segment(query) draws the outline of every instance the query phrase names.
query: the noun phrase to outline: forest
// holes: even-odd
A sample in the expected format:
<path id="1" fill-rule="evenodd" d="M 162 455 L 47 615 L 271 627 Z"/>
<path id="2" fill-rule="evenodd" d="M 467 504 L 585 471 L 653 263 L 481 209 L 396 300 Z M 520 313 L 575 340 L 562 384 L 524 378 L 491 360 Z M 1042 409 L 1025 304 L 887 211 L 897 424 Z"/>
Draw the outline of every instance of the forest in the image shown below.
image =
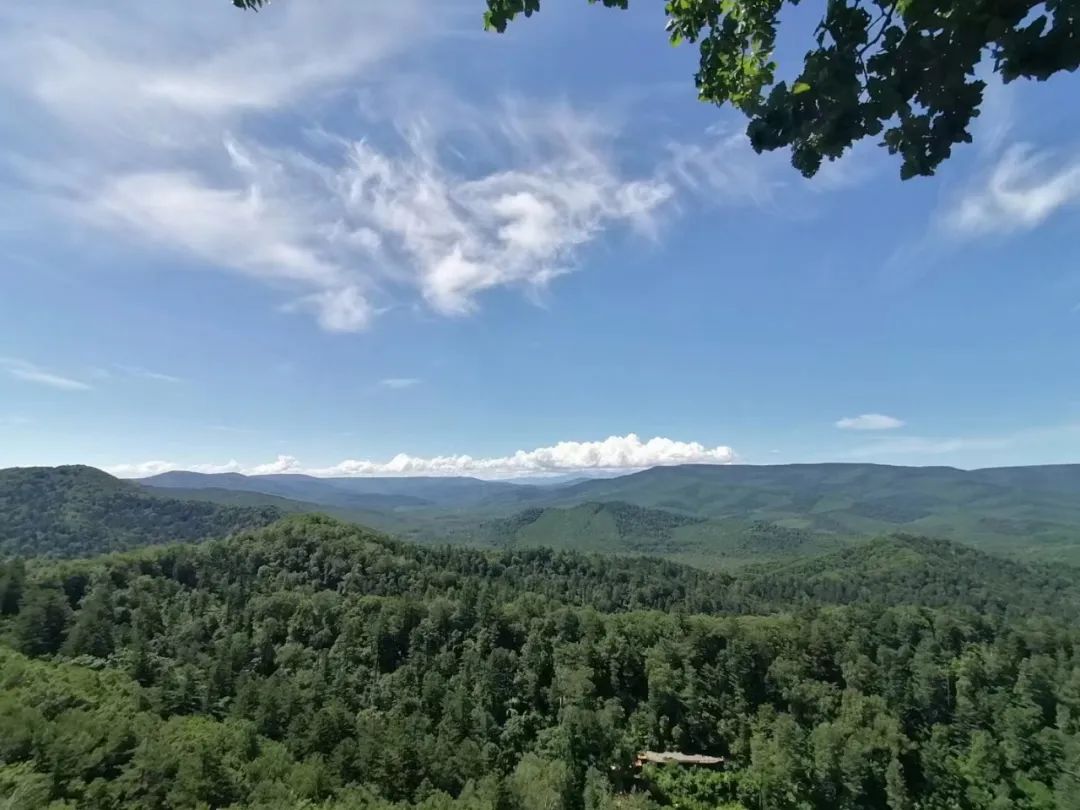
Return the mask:
<path id="1" fill-rule="evenodd" d="M 662 560 L 522 549 L 498 552 L 412 545 L 324 517 L 302 516 L 199 545 L 160 546 L 80 560 L 10 559 L 0 572 L 0 791 L 10 807 L 487 808 L 502 810 L 632 808 L 1046 808 L 1080 808 L 1080 638 L 1075 571 L 1036 568 L 939 541 L 899 535 L 810 560 L 750 568 L 736 575 L 707 572 Z M 722 770 L 633 764 L 642 749 L 724 756 Z"/>
<path id="2" fill-rule="evenodd" d="M 67 466 L 54 468 L 21 468 L 0 469 L 0 554 L 41 555 L 60 557 L 81 556 L 160 543 L 194 541 L 227 535 L 235 531 L 267 525 L 285 514 L 279 508 L 267 505 L 225 506 L 214 503 L 160 497 L 90 467 Z"/>

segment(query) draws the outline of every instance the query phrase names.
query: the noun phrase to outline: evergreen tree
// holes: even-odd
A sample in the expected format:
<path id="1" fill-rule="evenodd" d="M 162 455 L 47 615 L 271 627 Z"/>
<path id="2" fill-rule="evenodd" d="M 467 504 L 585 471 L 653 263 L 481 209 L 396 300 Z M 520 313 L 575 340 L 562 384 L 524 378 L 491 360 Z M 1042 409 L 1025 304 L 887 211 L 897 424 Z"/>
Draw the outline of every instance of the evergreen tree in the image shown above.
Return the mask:
<path id="1" fill-rule="evenodd" d="M 64 641 L 71 616 L 71 610 L 64 595 L 54 588 L 35 588 L 25 593 L 15 625 L 14 632 L 17 646 L 24 653 L 33 656 L 51 655 L 59 651 Z"/>

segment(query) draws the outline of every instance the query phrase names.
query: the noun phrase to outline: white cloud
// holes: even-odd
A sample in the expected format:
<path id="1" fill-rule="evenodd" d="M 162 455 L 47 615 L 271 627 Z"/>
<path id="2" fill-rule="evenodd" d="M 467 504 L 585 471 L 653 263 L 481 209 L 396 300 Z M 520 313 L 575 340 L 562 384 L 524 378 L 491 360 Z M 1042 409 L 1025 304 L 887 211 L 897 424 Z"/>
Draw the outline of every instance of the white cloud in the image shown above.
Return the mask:
<path id="1" fill-rule="evenodd" d="M 116 365 L 116 369 L 130 376 L 155 382 L 160 382 L 172 384 L 178 384 L 183 382 L 182 378 L 172 375 L 135 366 Z"/>
<path id="2" fill-rule="evenodd" d="M 256 475 L 266 475 L 286 473 L 298 471 L 300 467 L 299 461 L 294 457 L 286 455 L 279 455 L 274 462 L 258 465 L 250 469 L 249 474 Z"/>
<path id="3" fill-rule="evenodd" d="M 319 257 L 315 250 L 304 244 L 305 225 L 297 220 L 295 212 L 273 200 L 267 200 L 256 185 L 243 188 L 215 188 L 207 186 L 200 177 L 190 173 L 169 172 L 126 175 L 113 179 L 91 200 L 90 214 L 105 224 L 129 231 L 159 246 L 179 248 L 207 261 L 273 280 L 298 281 L 328 286 L 344 282 L 343 270 Z"/>
<path id="4" fill-rule="evenodd" d="M 226 3 L 204 9 L 197 15 L 150 4 L 107 10 L 80 11 L 59 0 L 44 0 L 29 8 L 4 7 L 0 12 L 4 33 L 5 76 L 19 76 L 18 89 L 58 119 L 81 129 L 86 137 L 122 138 L 124 144 L 183 146 L 186 139 L 206 134 L 211 125 L 300 102 L 351 77 L 374 69 L 412 42 L 429 38 L 448 18 L 418 0 L 399 0 L 393 3 L 359 3 L 346 0 L 323 0 L 316 15 L 304 3 L 281 4 L 258 15 L 239 12 Z"/>
<path id="5" fill-rule="evenodd" d="M 997 154 L 1006 143 L 1013 131 L 1016 124 L 1016 101 L 1017 85 L 1003 83 L 996 73 L 981 70 L 979 78 L 987 83 L 979 113 L 972 123 L 971 129 L 975 146 L 983 156 Z"/>
<path id="6" fill-rule="evenodd" d="M 598 142 L 600 130 L 579 113 L 557 107 L 542 116 L 503 120 L 498 126 L 515 134 L 504 146 L 511 156 L 504 165 L 475 177 L 447 167 L 438 155 L 447 145 L 440 133 L 416 126 L 393 148 L 380 149 L 365 140 L 335 139 L 336 157 L 318 161 L 293 150 L 271 150 L 230 136 L 222 149 L 230 156 L 230 171 L 215 184 L 191 171 L 146 172 L 112 177 L 85 205 L 93 221 L 157 246 L 182 250 L 212 266 L 229 268 L 288 289 L 308 289 L 289 308 L 312 311 L 328 331 L 356 331 L 369 325 L 376 311 L 370 296 L 392 289 L 415 289 L 433 310 L 445 315 L 465 315 L 475 310 L 479 293 L 499 286 L 543 287 L 575 265 L 576 251 L 612 225 L 625 224 L 647 233 L 655 230 L 654 213 L 674 192 L 666 180 L 624 177 Z M 489 112 L 472 111 L 477 118 L 491 117 Z"/>
<path id="7" fill-rule="evenodd" d="M 649 231 L 654 213 L 673 193 L 664 179 L 625 176 L 611 154 L 608 134 L 592 116 L 564 105 L 511 105 L 495 110 L 451 102 L 405 107 L 368 101 L 370 108 L 335 116 L 346 100 L 377 86 L 379 98 L 392 98 L 399 83 L 388 61 L 441 35 L 460 10 L 448 3 L 434 10 L 419 0 L 372 4 L 327 0 L 316 15 L 300 4 L 277 5 L 258 15 L 241 13 L 224 3 L 205 15 L 182 15 L 154 4 L 135 10 L 74 11 L 47 0 L 34 9 L 0 8 L 0 66 L 21 79 L 7 88 L 17 108 L 48 122 L 46 138 L 28 126 L 23 151 L 11 160 L 28 188 L 58 197 L 66 211 L 153 248 L 183 252 L 209 267 L 239 272 L 281 289 L 291 298 L 290 311 L 308 311 L 329 331 L 355 331 L 369 326 L 381 300 L 412 292 L 441 314 L 462 315 L 476 310 L 478 294 L 499 286 L 541 287 L 574 267 L 578 249 L 619 223 Z M 360 128 L 346 135 L 319 135 L 324 117 Z M 483 171 L 468 168 L 460 155 L 483 155 Z M 266 128 L 251 125 L 275 120 L 273 146 Z M 281 130 L 283 111 L 297 122 Z M 452 108 L 455 117 L 440 116 L 440 108 Z"/>
<path id="8" fill-rule="evenodd" d="M 105 468 L 112 474 L 127 477 L 141 477 L 178 469 L 206 472 L 243 472 L 248 474 L 303 473 L 324 477 L 349 476 L 468 475 L 493 478 L 580 471 L 630 471 L 652 467 L 685 464 L 731 464 L 736 458 L 734 451 L 726 446 L 707 447 L 699 442 L 683 442 L 657 436 L 645 442 L 633 433 L 623 436 L 612 436 L 600 441 L 564 441 L 551 446 L 519 451 L 507 456 L 479 458 L 468 455 L 419 457 L 401 453 L 386 461 L 349 459 L 328 467 L 307 467 L 294 457 L 282 455 L 271 463 L 247 466 L 231 461 L 222 465 L 205 464 L 192 466 L 160 461 L 116 465 Z"/>
<path id="9" fill-rule="evenodd" d="M 375 309 L 357 286 L 346 285 L 338 287 L 334 287 L 304 296 L 287 309 L 305 309 L 313 311 L 320 326 L 328 332 L 355 332 L 366 328 L 370 325 Z"/>
<path id="10" fill-rule="evenodd" d="M 888 430 L 904 427 L 905 422 L 892 416 L 875 413 L 869 413 L 851 417 L 845 417 L 838 420 L 834 423 L 836 428 L 863 431 Z"/>
<path id="11" fill-rule="evenodd" d="M 102 469 L 117 477 L 130 478 L 144 478 L 167 472 L 179 470 L 209 474 L 239 472 L 245 471 L 243 467 L 239 462 L 232 460 L 223 464 L 208 464 L 178 465 L 172 462 L 160 460 L 153 460 L 137 463 L 124 463 L 106 466 Z"/>
<path id="12" fill-rule="evenodd" d="M 672 188 L 663 180 L 624 177 L 601 144 L 602 127 L 581 112 L 558 107 L 527 115 L 511 107 L 496 115 L 474 109 L 473 118 L 488 118 L 503 135 L 500 147 L 512 157 L 504 165 L 475 177 L 450 169 L 438 155 L 453 144 L 427 126 L 415 125 L 406 132 L 402 150 L 392 154 L 364 140 L 347 144 L 344 164 L 329 179 L 341 202 L 339 243 L 356 246 L 413 285 L 435 312 L 458 316 L 474 310 L 479 292 L 506 285 L 541 287 L 574 266 L 576 251 L 610 226 L 627 224 L 649 230 L 655 210 L 671 196 Z"/>
<path id="13" fill-rule="evenodd" d="M 15 358 L 0 358 L 0 367 L 12 377 L 22 381 L 41 385 L 61 390 L 72 391 L 81 391 L 90 390 L 92 386 L 82 381 L 55 373 L 27 361 Z"/>
<path id="14" fill-rule="evenodd" d="M 661 174 L 668 177 L 673 184 L 697 192 L 714 200 L 717 194 L 731 202 L 749 202 L 759 205 L 771 204 L 786 184 L 783 178 L 791 171 L 777 155 L 759 155 L 754 152 L 744 131 L 735 127 L 716 126 L 707 130 L 705 138 L 697 142 L 676 142 L 668 145 L 669 158 L 661 167 Z"/>
<path id="15" fill-rule="evenodd" d="M 506 286 L 534 293 L 579 266 L 584 250 L 605 234 L 628 229 L 652 238 L 679 194 L 697 194 L 696 205 L 770 204 L 791 198 L 794 189 L 778 179 L 791 173 L 779 157 L 754 155 L 743 133 L 719 128 L 685 142 L 620 153 L 624 133 L 595 111 L 542 102 L 466 104 L 432 74 L 440 68 L 426 56 L 458 19 L 475 27 L 475 9 L 466 4 L 398 0 L 386 3 L 322 0 L 316 15 L 303 3 L 275 4 L 258 15 L 239 12 L 224 1 L 195 15 L 158 3 L 86 9 L 55 0 L 0 6 L 0 101 L 19 113 L 1 159 L 31 195 L 49 200 L 48 216 L 65 215 L 154 251 L 178 253 L 209 269 L 239 273 L 279 291 L 286 311 L 309 313 L 327 331 L 352 332 L 369 327 L 383 309 L 417 301 L 443 316 L 475 313 L 485 292 Z M 662 156 L 631 171 L 626 165 L 654 152 Z M 393 61 L 407 53 L 408 71 Z"/>
<path id="16" fill-rule="evenodd" d="M 404 389 L 417 386 L 422 382 L 419 378 L 386 378 L 379 381 L 381 387 L 392 389 Z"/>
<path id="17" fill-rule="evenodd" d="M 1060 424 L 1022 429 L 1009 433 L 991 435 L 928 437 L 923 435 L 885 438 L 844 452 L 843 457 L 854 459 L 871 459 L 876 461 L 903 460 L 907 457 L 957 455 L 967 463 L 981 454 L 984 466 L 1000 465 L 1001 450 L 1022 450 L 1037 454 L 1033 457 L 1044 459 L 1036 463 L 1044 463 L 1047 458 L 1062 457 L 1062 462 L 1069 462 L 1069 451 L 1080 434 L 1080 423 L 1068 422 Z"/>
<path id="18" fill-rule="evenodd" d="M 947 231 L 960 238 L 1031 230 L 1042 224 L 1061 209 L 1080 201 L 1080 156 L 1062 155 L 1046 150 L 1038 151 L 1025 144 L 1014 144 L 1005 150 L 980 182 L 963 194 L 952 206 L 944 221 Z"/>

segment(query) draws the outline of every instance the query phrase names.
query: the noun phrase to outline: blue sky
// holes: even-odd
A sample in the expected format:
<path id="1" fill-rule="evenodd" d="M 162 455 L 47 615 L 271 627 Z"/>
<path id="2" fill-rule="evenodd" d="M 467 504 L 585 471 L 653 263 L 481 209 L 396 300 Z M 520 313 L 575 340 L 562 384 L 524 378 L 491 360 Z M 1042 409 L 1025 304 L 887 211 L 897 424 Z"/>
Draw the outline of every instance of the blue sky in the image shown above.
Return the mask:
<path id="1" fill-rule="evenodd" d="M 556 2 L 501 37 L 480 32 L 481 2 L 321 2 L 320 7 L 284 0 L 257 14 L 241 14 L 223 0 L 191 13 L 170 5 L 45 2 L 0 8 L 0 466 L 82 462 L 130 475 L 181 468 L 362 474 L 424 472 L 508 475 L 696 461 L 770 463 L 826 460 L 971 466 L 1080 461 L 1080 239 L 1079 78 L 992 88 L 972 146 L 960 147 L 936 178 L 898 181 L 898 161 L 867 143 L 808 183 L 779 154 L 756 156 L 746 145 L 740 118 L 694 100 L 694 51 L 666 45 L 658 4 L 639 3 L 628 13 Z M 788 37 L 780 61 L 802 48 Z"/>

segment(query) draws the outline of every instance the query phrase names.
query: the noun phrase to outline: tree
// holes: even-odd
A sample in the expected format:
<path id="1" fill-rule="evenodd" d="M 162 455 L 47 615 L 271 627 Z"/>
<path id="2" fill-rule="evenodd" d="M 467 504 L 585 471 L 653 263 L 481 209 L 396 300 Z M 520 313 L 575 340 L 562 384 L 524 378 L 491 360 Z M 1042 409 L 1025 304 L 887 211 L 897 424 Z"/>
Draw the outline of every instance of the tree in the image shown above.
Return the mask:
<path id="1" fill-rule="evenodd" d="M 978 113 L 986 84 L 975 73 L 988 53 L 994 70 L 1007 83 L 1019 78 L 1042 80 L 1080 66 L 1080 2 L 1076 0 L 832 0 L 827 3 L 798 76 L 792 82 L 776 81 L 775 46 L 784 0 L 666 0 L 667 28 L 672 43 L 698 43 L 701 61 L 695 78 L 700 100 L 717 104 L 730 103 L 749 118 L 748 136 L 756 152 L 791 147 L 793 165 L 806 176 L 815 175 L 825 158 L 833 160 L 862 138 L 882 136 L 883 146 L 902 157 L 901 176 L 930 175 L 951 154 L 953 145 L 971 141 L 970 123 Z M 540 10 L 540 0 L 489 0 L 484 25 L 500 33 L 519 13 L 527 17 Z M 601 0 L 606 7 L 627 9 L 630 0 Z M 251 6 L 260 0 L 235 0 L 238 4 Z"/>
<path id="2" fill-rule="evenodd" d="M 48 655 L 58 652 L 64 641 L 71 616 L 71 610 L 64 595 L 60 591 L 50 588 L 44 588 L 29 592 L 24 598 L 14 629 L 18 648 L 27 655 L 36 656 Z"/>
<path id="3" fill-rule="evenodd" d="M 18 608 L 25 586 L 26 573 L 24 561 L 16 558 L 9 563 L 0 563 L 0 616 L 14 615 L 18 612 Z"/>
<path id="4" fill-rule="evenodd" d="M 83 600 L 80 610 L 68 634 L 64 647 L 65 654 L 74 656 L 81 655 L 88 655 L 101 658 L 107 657 L 113 650 L 111 591 L 107 581 L 98 584 Z"/>

